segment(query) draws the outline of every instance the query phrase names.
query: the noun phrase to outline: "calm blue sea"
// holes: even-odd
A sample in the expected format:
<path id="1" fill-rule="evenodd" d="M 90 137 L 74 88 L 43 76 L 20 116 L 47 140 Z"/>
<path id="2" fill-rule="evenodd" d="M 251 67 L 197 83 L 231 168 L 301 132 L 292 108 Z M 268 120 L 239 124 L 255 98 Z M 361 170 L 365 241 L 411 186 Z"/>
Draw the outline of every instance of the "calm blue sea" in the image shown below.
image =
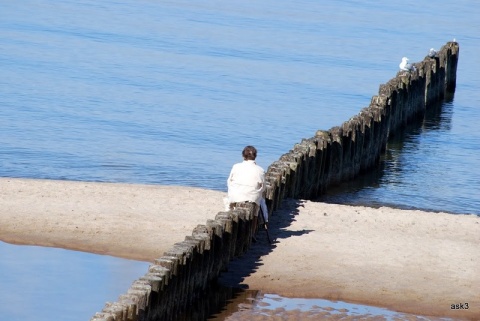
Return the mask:
<path id="1" fill-rule="evenodd" d="M 14 1 L 0 0 L 0 177 L 16 177 L 194 186 L 225 191 L 225 181 L 232 164 L 241 160 L 240 151 L 247 144 L 255 145 L 259 151 L 258 163 L 265 168 L 303 139 L 313 136 L 315 131 L 339 125 L 368 105 L 379 86 L 395 76 L 402 56 L 406 56 L 413 62 L 422 60 L 432 46 L 437 49 L 454 38 L 461 44 L 455 98 L 440 106 L 421 124 L 390 144 L 382 167 L 372 175 L 332 191 L 322 200 L 355 204 L 395 206 L 456 213 L 480 213 L 480 86 L 478 74 L 480 62 L 480 8 L 475 1 L 438 1 L 426 3 L 411 0 L 397 1 L 235 1 L 67 0 L 63 1 L 33 0 Z M 4 287 L 5 280 L 0 276 L 0 313 L 12 305 L 7 296 L 18 286 Z M 85 316 L 62 316 L 62 320 L 86 320 L 98 309 L 97 302 L 84 308 Z M 0 257 L 16 256 L 16 251 L 5 250 L 0 246 Z M 8 320 L 25 320 L 12 314 Z M 132 281 L 138 277 L 137 271 L 130 274 Z M 48 320 L 37 315 L 29 320 Z M 28 309 L 28 301 L 20 309 Z"/>

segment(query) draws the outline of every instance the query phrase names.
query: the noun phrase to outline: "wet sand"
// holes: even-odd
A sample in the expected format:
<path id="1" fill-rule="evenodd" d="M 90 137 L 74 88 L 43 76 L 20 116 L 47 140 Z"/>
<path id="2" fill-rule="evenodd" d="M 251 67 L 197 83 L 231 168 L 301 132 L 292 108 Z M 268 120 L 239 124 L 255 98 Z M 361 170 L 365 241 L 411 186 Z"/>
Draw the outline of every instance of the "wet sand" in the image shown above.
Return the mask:
<path id="1" fill-rule="evenodd" d="M 320 298 L 372 305 L 406 313 L 480 320 L 480 217 L 473 215 L 457 215 L 382 208 L 378 209 L 289 200 L 271 218 L 270 233 L 275 242 L 271 246 L 267 243 L 264 231 L 259 230 L 258 241 L 247 255 L 233 261 L 228 272 L 222 276 L 221 281 L 287 297 Z M 58 247 L 152 262 L 176 242 L 182 241 L 196 225 L 205 223 L 223 209 L 223 192 L 187 187 L 139 185 L 1 178 L 0 183 L 0 240 L 11 243 Z M 463 309 L 451 309 L 454 304 L 463 304 Z"/>

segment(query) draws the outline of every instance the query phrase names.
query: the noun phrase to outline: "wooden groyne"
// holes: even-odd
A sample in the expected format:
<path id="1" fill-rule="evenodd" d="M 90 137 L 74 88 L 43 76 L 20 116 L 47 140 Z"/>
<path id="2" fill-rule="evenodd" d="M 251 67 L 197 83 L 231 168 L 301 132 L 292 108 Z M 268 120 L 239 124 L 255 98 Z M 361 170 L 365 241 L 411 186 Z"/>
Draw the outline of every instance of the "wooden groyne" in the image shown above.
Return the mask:
<path id="1" fill-rule="evenodd" d="M 380 86 L 378 95 L 372 97 L 370 105 L 342 124 L 327 131 L 318 130 L 312 138 L 304 139 L 291 150 L 270 165 L 266 173 L 267 185 L 267 200 L 270 212 L 276 210 L 285 198 L 314 199 L 326 191 L 329 187 L 351 179 L 377 165 L 389 138 L 416 118 L 421 117 L 430 106 L 443 99 L 446 94 L 454 92 L 459 51 L 458 42 L 449 42 L 438 51 L 437 57 L 427 57 L 416 65 L 416 71 L 400 72 L 387 83 Z M 103 310 L 92 317 L 90 321 L 126 321 L 175 320 L 176 316 L 204 295 L 211 284 L 227 266 L 232 259 L 245 253 L 251 245 L 251 228 L 254 205 L 246 204 L 236 210 L 218 213 L 213 220 L 209 220 L 203 225 L 198 225 L 184 241 L 176 244 L 150 266 L 146 274 L 135 281 L 125 294 L 121 295 L 117 302 L 107 302 Z"/>
<path id="2" fill-rule="evenodd" d="M 210 285 L 227 266 L 231 259 L 243 255 L 249 248 L 252 240 L 251 225 L 255 204 L 242 204 L 237 209 L 226 212 L 220 212 L 216 215 L 214 220 L 208 220 L 205 225 L 198 225 L 192 232 L 192 236 L 187 236 L 183 242 L 177 243 L 161 257 L 155 260 L 145 275 L 134 281 L 128 292 L 120 296 L 118 301 L 113 303 L 107 302 L 102 311 L 94 315 L 91 321 L 111 321 L 172 320 L 188 307 L 204 295 Z"/>
<path id="3" fill-rule="evenodd" d="M 428 107 L 443 99 L 447 93 L 453 93 L 456 85 L 456 73 L 459 54 L 459 47 L 457 42 L 448 42 L 433 59 L 427 56 L 423 61 L 415 64 L 417 71 L 405 72 L 398 72 L 395 78 L 380 86 L 378 95 L 372 97 L 370 105 L 342 124 L 327 131 L 318 130 L 313 138 L 304 139 L 291 150 L 269 166 L 266 177 L 268 183 L 267 196 L 270 211 L 277 209 L 284 198 L 314 199 L 323 194 L 327 188 L 352 179 L 377 165 L 381 155 L 386 149 L 387 139 L 418 117 L 422 117 Z"/>

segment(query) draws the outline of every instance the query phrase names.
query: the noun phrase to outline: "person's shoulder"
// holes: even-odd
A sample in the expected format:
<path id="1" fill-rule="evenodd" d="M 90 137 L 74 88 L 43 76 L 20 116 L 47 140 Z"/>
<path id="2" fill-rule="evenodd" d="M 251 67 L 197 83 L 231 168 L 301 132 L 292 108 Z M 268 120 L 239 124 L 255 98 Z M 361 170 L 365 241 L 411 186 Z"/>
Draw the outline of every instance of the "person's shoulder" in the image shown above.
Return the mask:
<path id="1" fill-rule="evenodd" d="M 249 165 L 255 167 L 256 169 L 264 171 L 263 168 L 254 161 L 252 162 L 250 162 Z"/>
<path id="2" fill-rule="evenodd" d="M 232 167 L 232 169 L 235 168 L 241 167 L 242 165 L 242 163 L 235 163 Z"/>

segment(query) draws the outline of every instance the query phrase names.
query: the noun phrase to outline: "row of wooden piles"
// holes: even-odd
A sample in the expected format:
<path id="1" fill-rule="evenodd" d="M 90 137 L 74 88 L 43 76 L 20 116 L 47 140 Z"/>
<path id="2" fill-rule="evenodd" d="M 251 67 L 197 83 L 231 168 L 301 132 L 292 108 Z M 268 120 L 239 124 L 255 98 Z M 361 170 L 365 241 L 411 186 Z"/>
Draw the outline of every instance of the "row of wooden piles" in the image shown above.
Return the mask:
<path id="1" fill-rule="evenodd" d="M 401 71 L 387 83 L 380 86 L 378 95 L 372 97 L 370 105 L 342 124 L 327 131 L 318 130 L 313 138 L 304 139 L 291 150 L 269 166 L 266 175 L 267 183 L 267 195 L 269 210 L 273 211 L 279 207 L 284 198 L 314 199 L 321 195 L 331 186 L 350 180 L 376 166 L 387 145 L 388 138 L 417 118 L 423 116 L 428 108 L 444 98 L 446 94 L 455 92 L 456 74 L 459 52 L 458 42 L 449 42 L 440 49 L 434 58 L 427 57 L 416 65 L 416 71 L 407 72 Z"/>
<path id="2" fill-rule="evenodd" d="M 407 72 L 400 72 L 386 84 L 380 86 L 379 94 L 373 97 L 369 106 L 361 110 L 358 114 L 342 124 L 327 131 L 318 130 L 313 138 L 304 139 L 291 150 L 269 166 L 266 174 L 267 186 L 267 198 L 270 214 L 279 207 L 283 199 L 292 198 L 313 199 L 325 192 L 328 187 L 352 179 L 361 173 L 377 165 L 381 154 L 385 150 L 388 138 L 415 118 L 423 115 L 430 105 L 444 98 L 445 94 L 455 89 L 459 47 L 456 42 L 449 42 L 440 49 L 436 57 L 427 57 L 421 62 L 416 64 L 417 71 Z M 126 293 L 120 296 L 117 302 L 107 303 L 101 312 L 95 314 L 90 321 L 114 321 L 173 320 L 183 311 L 205 294 L 210 285 L 228 265 L 230 260 L 243 254 L 249 249 L 252 240 L 251 227 L 255 205 L 246 204 L 242 207 L 228 212 L 219 212 L 214 219 L 196 227 L 191 236 L 187 236 L 184 241 L 176 244 L 149 267 L 148 272 L 133 283 Z"/>

